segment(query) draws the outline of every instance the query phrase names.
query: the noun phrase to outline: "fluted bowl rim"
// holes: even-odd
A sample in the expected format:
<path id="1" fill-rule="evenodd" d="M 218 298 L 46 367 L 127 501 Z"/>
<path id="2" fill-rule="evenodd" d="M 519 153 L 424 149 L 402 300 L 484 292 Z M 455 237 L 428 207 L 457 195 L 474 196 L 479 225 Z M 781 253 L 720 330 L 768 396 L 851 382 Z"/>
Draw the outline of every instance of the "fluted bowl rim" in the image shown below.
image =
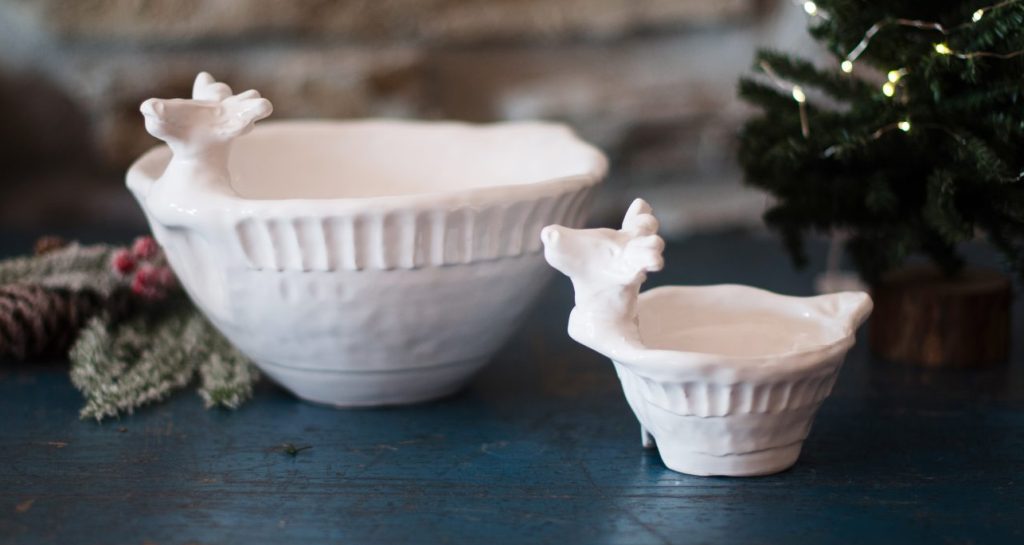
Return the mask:
<path id="1" fill-rule="evenodd" d="M 323 130 L 356 131 L 368 128 L 383 128 L 399 130 L 414 128 L 442 133 L 449 131 L 502 131 L 526 133 L 541 131 L 557 136 L 567 145 L 587 158 L 586 168 L 570 175 L 539 179 L 522 183 L 467 187 L 447 190 L 393 195 L 316 198 L 251 198 L 230 192 L 217 192 L 201 187 L 195 188 L 196 197 L 205 199 L 209 205 L 219 206 L 243 216 L 276 214 L 289 215 L 289 210 L 300 211 L 304 215 L 325 216 L 368 211 L 382 212 L 412 208 L 451 209 L 463 207 L 488 206 L 516 201 L 533 200 L 572 191 L 577 191 L 596 185 L 608 172 L 608 160 L 600 150 L 578 137 L 574 131 L 564 124 L 542 121 L 513 121 L 481 124 L 452 121 L 397 120 L 385 119 L 332 120 L 313 119 L 270 121 L 259 124 L 252 132 L 264 138 L 274 137 L 276 133 L 300 132 L 306 130 Z M 161 144 L 144 153 L 127 169 L 127 186 L 138 196 L 144 196 L 164 171 L 171 159 L 171 151 L 167 145 Z"/>

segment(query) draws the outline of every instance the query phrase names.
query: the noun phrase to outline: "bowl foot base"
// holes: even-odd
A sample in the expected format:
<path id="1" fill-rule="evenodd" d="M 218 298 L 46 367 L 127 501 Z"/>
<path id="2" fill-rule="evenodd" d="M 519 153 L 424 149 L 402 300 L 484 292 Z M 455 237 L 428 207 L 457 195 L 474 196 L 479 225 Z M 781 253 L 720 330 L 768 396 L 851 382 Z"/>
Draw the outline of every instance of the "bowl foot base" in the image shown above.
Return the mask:
<path id="1" fill-rule="evenodd" d="M 801 451 L 802 441 L 793 444 L 747 453 L 741 453 L 719 456 L 703 453 L 667 448 L 659 445 L 659 451 L 665 465 L 671 470 L 696 476 L 756 476 L 774 474 L 785 470 L 795 464 Z"/>
<path id="2" fill-rule="evenodd" d="M 325 371 L 297 368 L 257 361 L 259 368 L 276 382 L 300 398 L 314 403 L 341 408 L 372 407 L 410 404 L 428 401 L 448 396 L 460 390 L 479 369 L 487 362 L 487 358 L 477 358 L 436 366 L 379 371 Z"/>

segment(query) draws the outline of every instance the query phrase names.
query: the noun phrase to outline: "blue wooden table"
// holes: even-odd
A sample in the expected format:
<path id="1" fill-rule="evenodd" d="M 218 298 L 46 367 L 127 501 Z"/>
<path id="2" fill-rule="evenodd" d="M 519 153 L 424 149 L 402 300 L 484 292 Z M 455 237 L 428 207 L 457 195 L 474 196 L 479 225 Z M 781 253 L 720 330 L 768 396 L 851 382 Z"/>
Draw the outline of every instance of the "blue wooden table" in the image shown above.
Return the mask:
<path id="1" fill-rule="evenodd" d="M 851 353 L 833 395 L 824 405 L 798 464 L 780 475 L 744 479 L 688 477 L 665 469 L 657 453 L 640 448 L 638 427 L 624 400 L 610 363 L 568 339 L 564 332 L 572 298 L 567 280 L 552 283 L 525 327 L 463 393 L 437 402 L 406 408 L 343 411 L 304 404 L 271 384 L 261 384 L 254 399 L 236 412 L 206 411 L 191 390 L 128 418 L 98 424 L 77 419 L 81 398 L 68 381 L 66 364 L 0 364 L 0 543 L 244 543 L 465 543 L 494 545 L 509 543 L 783 543 L 1024 543 L 1024 371 L 1018 334 L 1011 365 L 980 371 L 923 371 L 873 361 L 862 341 Z M 794 273 L 775 240 L 740 233 L 697 237 L 669 246 L 667 271 L 651 277 L 651 284 L 742 282 L 793 294 L 810 294 L 811 273 Z M 291 455 L 280 447 L 284 443 L 311 447 Z M 16 251 L 9 240 L 0 253 Z"/>

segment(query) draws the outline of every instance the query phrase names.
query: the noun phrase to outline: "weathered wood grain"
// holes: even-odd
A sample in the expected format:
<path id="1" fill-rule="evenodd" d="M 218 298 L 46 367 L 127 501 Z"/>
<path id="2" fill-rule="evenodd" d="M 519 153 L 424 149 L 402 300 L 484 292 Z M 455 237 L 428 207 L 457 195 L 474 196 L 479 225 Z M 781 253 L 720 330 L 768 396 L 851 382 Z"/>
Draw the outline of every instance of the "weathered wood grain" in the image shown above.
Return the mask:
<path id="1" fill-rule="evenodd" d="M 465 392 L 438 402 L 407 408 L 341 411 L 301 403 L 271 384 L 262 384 L 253 400 L 237 412 L 206 411 L 191 391 L 129 418 L 98 425 L 76 419 L 81 399 L 68 382 L 65 365 L 0 366 L 0 543 L 159 544 L 212 543 L 464 543 L 496 545 L 522 543 L 727 543 L 1024 543 L 1024 373 L 1018 344 L 1012 365 L 977 371 L 941 371 L 877 364 L 862 343 L 854 349 L 831 398 L 826 401 L 798 464 L 791 471 L 759 479 L 693 478 L 666 470 L 656 452 L 640 448 L 636 423 L 624 401 L 610 363 L 567 339 L 564 326 L 572 300 L 567 280 L 557 280 L 521 332 Z M 670 246 L 667 271 L 651 276 L 652 283 L 746 282 L 793 294 L 809 294 L 812 272 L 795 274 L 774 241 L 735 234 L 700 237 Z M 312 447 L 290 456 L 281 444 Z"/>
<path id="2" fill-rule="evenodd" d="M 969 267 L 953 278 L 946 277 L 936 267 L 915 264 L 892 271 L 872 290 L 875 306 L 870 327 L 870 342 L 873 351 L 884 359 L 896 362 L 932 367 L 976 367 L 1006 362 L 1009 355 L 1011 323 L 1011 278 L 1001 271 Z"/>

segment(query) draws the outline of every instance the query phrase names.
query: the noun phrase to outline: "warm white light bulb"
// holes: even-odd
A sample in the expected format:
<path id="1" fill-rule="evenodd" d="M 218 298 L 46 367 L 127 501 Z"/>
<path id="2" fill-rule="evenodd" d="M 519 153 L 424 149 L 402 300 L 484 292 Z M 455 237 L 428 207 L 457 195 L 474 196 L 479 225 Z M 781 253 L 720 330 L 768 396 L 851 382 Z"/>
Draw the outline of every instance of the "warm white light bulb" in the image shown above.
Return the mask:
<path id="1" fill-rule="evenodd" d="M 887 97 L 892 97 L 895 93 L 895 87 L 892 82 L 887 82 L 883 84 L 882 89 L 883 94 Z"/>
<path id="2" fill-rule="evenodd" d="M 977 22 L 981 20 L 984 15 L 984 9 L 978 9 L 973 13 L 972 17 L 972 21 L 976 23 Z"/>
<path id="3" fill-rule="evenodd" d="M 938 43 L 934 45 L 934 50 L 938 53 L 944 55 L 950 55 L 953 51 L 944 43 Z"/>
<path id="4" fill-rule="evenodd" d="M 902 75 L 902 71 L 898 70 L 892 70 L 887 73 L 887 78 L 890 82 L 895 84 L 901 79 Z"/>
<path id="5" fill-rule="evenodd" d="M 812 1 L 808 0 L 808 1 L 804 2 L 803 7 L 806 13 L 813 16 L 816 15 L 818 9 L 816 3 Z"/>
<path id="6" fill-rule="evenodd" d="M 900 121 L 897 125 L 897 126 L 901 131 L 905 132 L 909 132 L 911 128 L 911 124 L 909 121 L 903 120 L 905 121 Z"/>
<path id="7" fill-rule="evenodd" d="M 802 103 L 806 102 L 806 96 L 804 92 L 800 86 L 794 86 L 792 90 L 792 95 L 793 99 L 797 101 L 798 103 Z"/>
<path id="8" fill-rule="evenodd" d="M 845 60 L 841 63 L 840 67 L 843 72 L 847 73 L 851 73 L 853 70 L 853 62 L 849 60 Z"/>

